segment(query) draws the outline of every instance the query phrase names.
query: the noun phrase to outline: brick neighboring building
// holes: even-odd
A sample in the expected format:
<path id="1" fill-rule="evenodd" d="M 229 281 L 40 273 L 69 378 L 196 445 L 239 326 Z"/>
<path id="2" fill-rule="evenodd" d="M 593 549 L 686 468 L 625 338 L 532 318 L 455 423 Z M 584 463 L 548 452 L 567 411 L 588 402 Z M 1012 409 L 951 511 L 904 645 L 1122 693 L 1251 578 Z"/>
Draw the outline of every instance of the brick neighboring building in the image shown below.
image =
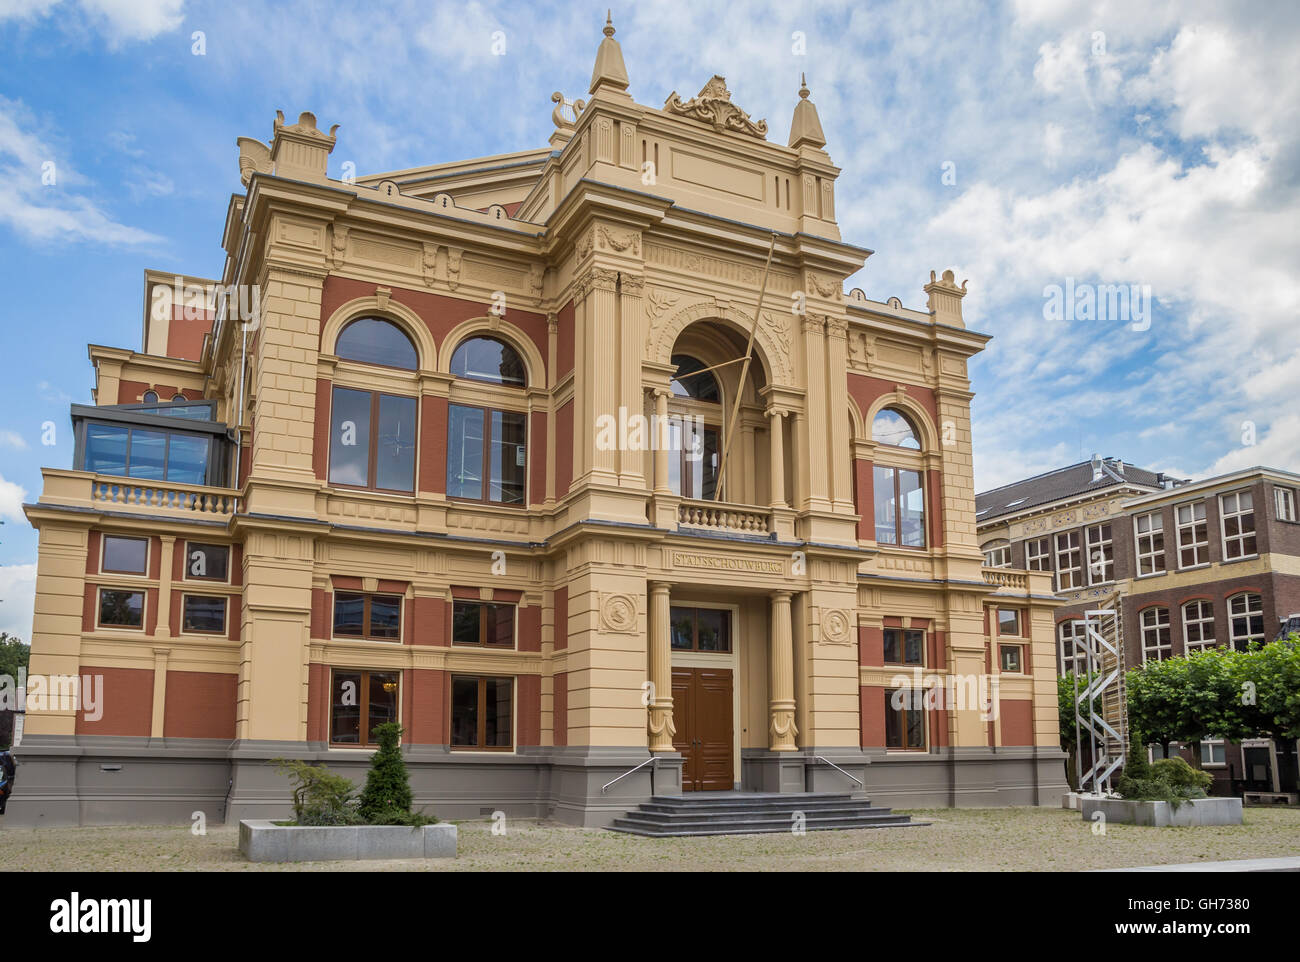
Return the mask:
<path id="1" fill-rule="evenodd" d="M 1120 593 L 1126 664 L 1131 667 L 1220 643 L 1240 648 L 1253 641 L 1273 641 L 1300 607 L 1300 475 L 1263 466 L 1193 482 L 1180 481 L 1115 460 L 1097 458 L 977 494 L 977 526 L 986 566 L 1052 572 L 1055 590 L 1066 603 L 1055 612 L 1058 671 L 1071 667 L 1072 638 L 1081 637 L 1084 612 Z M 1205 766 L 1215 777 L 1215 793 L 1296 790 L 1296 746 L 1262 739 L 1229 746 L 1217 741 L 1202 743 Z M 1185 758 L 1192 759 L 1190 746 L 1180 746 Z"/>

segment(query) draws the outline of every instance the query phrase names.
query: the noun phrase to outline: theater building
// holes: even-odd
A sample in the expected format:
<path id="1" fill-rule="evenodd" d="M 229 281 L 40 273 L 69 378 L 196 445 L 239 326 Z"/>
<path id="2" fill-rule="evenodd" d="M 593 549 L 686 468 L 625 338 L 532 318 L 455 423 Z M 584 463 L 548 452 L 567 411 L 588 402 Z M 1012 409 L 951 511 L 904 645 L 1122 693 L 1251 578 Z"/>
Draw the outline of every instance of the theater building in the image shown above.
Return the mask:
<path id="1" fill-rule="evenodd" d="M 41 535 L 31 674 L 103 685 L 96 706 L 30 696 L 11 823 L 63 824 L 283 815 L 289 786 L 267 761 L 281 755 L 320 761 L 361 780 L 378 722 L 400 720 L 417 803 L 446 818 L 497 811 L 601 826 L 651 795 L 703 791 L 852 791 L 885 805 L 1057 804 L 1065 780 L 1057 728 L 1051 575 L 985 570 L 976 531 L 967 364 L 989 338 L 966 328 L 953 272 L 929 272 L 923 308 L 843 290 L 872 252 L 843 240 L 836 222 L 837 176 L 808 88 L 799 89 L 786 146 L 733 102 L 721 76 L 656 108 L 634 102 L 614 27 L 605 25 L 586 102 L 553 97 L 555 130 L 545 148 L 342 180 L 326 175 L 335 139 L 308 114 L 275 121 L 271 142 L 239 139 L 240 181 L 222 230 L 223 267 L 213 280 L 146 273 L 141 348 L 91 347 L 95 404 L 71 408 L 78 442 L 71 469 L 50 468 L 27 516 Z M 185 295 L 185 285 L 220 288 L 212 302 Z M 892 697 L 918 681 L 931 697 Z"/>
<path id="2" fill-rule="evenodd" d="M 981 546 L 989 568 L 1025 569 L 1050 574 L 1063 605 L 1055 612 L 1058 669 L 1083 671 L 1084 613 L 1118 600 L 1126 664 L 1129 668 L 1222 645 L 1240 649 L 1288 635 L 1300 622 L 1300 474 L 1259 466 L 1187 483 L 1114 459 L 1095 458 L 976 495 Z M 1297 803 L 1297 743 L 1260 738 L 1236 744 L 1210 738 L 1198 746 L 1173 744 L 1170 750 L 1193 761 L 1198 751 L 1203 768 L 1215 777 L 1215 794 L 1263 796 Z"/>

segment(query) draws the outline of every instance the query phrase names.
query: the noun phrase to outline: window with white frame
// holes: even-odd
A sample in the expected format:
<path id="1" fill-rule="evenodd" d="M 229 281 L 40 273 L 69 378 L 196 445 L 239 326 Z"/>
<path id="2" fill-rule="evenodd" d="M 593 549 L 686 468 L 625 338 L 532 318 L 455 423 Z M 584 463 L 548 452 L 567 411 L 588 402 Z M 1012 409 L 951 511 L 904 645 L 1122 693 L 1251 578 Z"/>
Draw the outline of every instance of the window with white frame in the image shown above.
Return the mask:
<path id="1" fill-rule="evenodd" d="M 1168 608 L 1160 606 L 1143 609 L 1140 620 L 1143 649 L 1143 661 L 1162 661 L 1171 656 L 1172 652 L 1170 630 L 1170 617 Z"/>
<path id="2" fill-rule="evenodd" d="M 1201 741 L 1201 760 L 1204 767 L 1226 766 L 1226 747 L 1223 739 L 1206 739 Z"/>
<path id="3" fill-rule="evenodd" d="M 1058 533 L 1055 537 L 1055 543 L 1057 578 L 1057 589 L 1061 590 L 1082 587 L 1083 579 L 1082 552 L 1080 542 L 1080 531 Z"/>
<path id="4" fill-rule="evenodd" d="M 996 568 L 1010 568 L 1012 563 L 1010 543 L 992 543 L 983 549 L 986 566 Z"/>
<path id="5" fill-rule="evenodd" d="M 1180 568 L 1190 568 L 1209 563 L 1209 542 L 1205 501 L 1180 505 L 1176 506 L 1177 538 Z"/>
<path id="6" fill-rule="evenodd" d="M 1220 509 L 1224 556 L 1225 561 L 1252 556 L 1257 553 L 1253 498 L 1250 491 L 1241 491 L 1220 496 Z"/>
<path id="7" fill-rule="evenodd" d="M 1231 645 L 1234 649 L 1243 650 L 1252 642 L 1265 642 L 1262 598 L 1260 594 L 1247 592 L 1235 595 L 1229 599 L 1229 624 Z"/>
<path id="8" fill-rule="evenodd" d="M 1163 520 L 1162 515 L 1159 511 L 1134 517 L 1138 576 L 1157 574 L 1166 571 L 1163 532 Z"/>
<path id="9" fill-rule="evenodd" d="M 1079 618 L 1061 622 L 1058 628 L 1058 642 L 1062 672 L 1081 673 L 1087 668 L 1085 649 L 1086 639 L 1085 622 Z"/>
<path id="10" fill-rule="evenodd" d="M 1182 616 L 1185 653 L 1203 650 L 1215 644 L 1214 631 L 1214 613 L 1212 601 L 1198 599 L 1187 602 L 1182 608 Z"/>
<path id="11" fill-rule="evenodd" d="M 1273 488 L 1277 520 L 1295 522 L 1297 518 L 1295 490 L 1290 488 L 1277 486 Z"/>
<path id="12" fill-rule="evenodd" d="M 1028 570 L 1037 571 L 1052 571 L 1051 550 L 1050 538 L 1044 538 L 1031 539 L 1025 542 L 1026 552 L 1026 566 Z"/>
<path id="13" fill-rule="evenodd" d="M 1094 585 L 1112 581 L 1114 577 L 1114 556 L 1112 534 L 1112 526 L 1108 523 L 1087 527 L 1086 537 L 1088 560 L 1088 584 Z"/>

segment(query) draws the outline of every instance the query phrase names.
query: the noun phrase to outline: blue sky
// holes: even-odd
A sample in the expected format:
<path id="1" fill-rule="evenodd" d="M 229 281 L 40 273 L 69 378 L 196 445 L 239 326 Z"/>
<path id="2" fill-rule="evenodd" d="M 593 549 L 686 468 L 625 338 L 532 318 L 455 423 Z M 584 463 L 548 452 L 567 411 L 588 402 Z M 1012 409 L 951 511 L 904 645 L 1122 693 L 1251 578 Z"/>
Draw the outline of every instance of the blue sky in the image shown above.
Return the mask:
<path id="1" fill-rule="evenodd" d="M 920 308 L 929 271 L 950 267 L 969 281 L 967 324 L 996 338 L 972 367 L 977 487 L 987 488 L 1100 453 L 1191 478 L 1261 463 L 1300 471 L 1300 348 L 1296 335 L 1300 295 L 1300 83 L 1293 65 L 1300 15 L 1292 4 L 1199 2 L 793 3 L 641 2 L 613 12 L 636 100 L 658 107 L 673 90 L 691 97 L 714 72 L 725 75 L 734 100 L 783 143 L 804 71 L 840 175 L 836 207 L 844 239 L 877 251 L 851 285 Z M 217 275 L 222 218 L 238 183 L 236 136 L 269 137 L 275 111 L 314 110 L 323 128 L 341 124 L 330 173 L 351 160 L 361 174 L 546 145 L 554 90 L 585 97 L 606 4 L 559 2 L 192 3 L 185 0 L 0 0 L 0 254 L 6 295 L 0 308 L 0 520 L 0 629 L 28 636 L 37 542 L 19 507 L 40 495 L 40 465 L 71 466 L 68 403 L 89 400 L 92 377 L 84 344 L 139 346 L 143 269 Z M 1045 288 L 1069 284 L 1149 287 L 1153 300 L 1147 330 L 1124 319 L 1045 319 Z M 41 446 L 41 424 L 56 422 L 57 445 Z M 56 183 L 41 183 L 51 161 Z"/>

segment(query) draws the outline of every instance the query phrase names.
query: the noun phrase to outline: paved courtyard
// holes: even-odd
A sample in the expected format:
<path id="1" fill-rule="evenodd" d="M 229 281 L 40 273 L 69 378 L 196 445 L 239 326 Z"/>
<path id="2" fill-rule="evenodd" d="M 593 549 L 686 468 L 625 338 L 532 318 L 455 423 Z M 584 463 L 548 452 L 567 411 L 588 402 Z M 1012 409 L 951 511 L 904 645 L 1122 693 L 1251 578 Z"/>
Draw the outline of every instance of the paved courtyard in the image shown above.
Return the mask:
<path id="1" fill-rule="evenodd" d="M 1243 826 L 1198 828 L 1146 828 L 1113 824 L 1100 836 L 1075 813 L 1049 807 L 911 811 L 912 817 L 932 824 L 907 828 L 690 839 L 652 839 L 523 819 L 506 820 L 504 834 L 494 835 L 489 820 L 460 822 L 460 856 L 455 860 L 305 863 L 291 866 L 250 864 L 238 854 L 236 826 L 211 827 L 205 836 L 194 836 L 187 827 L 121 827 L 22 829 L 0 829 L 0 870 L 83 871 L 346 871 L 350 870 L 441 871 L 712 871 L 1017 870 L 1054 871 L 1248 859 L 1300 855 L 1300 810 L 1247 808 Z"/>

